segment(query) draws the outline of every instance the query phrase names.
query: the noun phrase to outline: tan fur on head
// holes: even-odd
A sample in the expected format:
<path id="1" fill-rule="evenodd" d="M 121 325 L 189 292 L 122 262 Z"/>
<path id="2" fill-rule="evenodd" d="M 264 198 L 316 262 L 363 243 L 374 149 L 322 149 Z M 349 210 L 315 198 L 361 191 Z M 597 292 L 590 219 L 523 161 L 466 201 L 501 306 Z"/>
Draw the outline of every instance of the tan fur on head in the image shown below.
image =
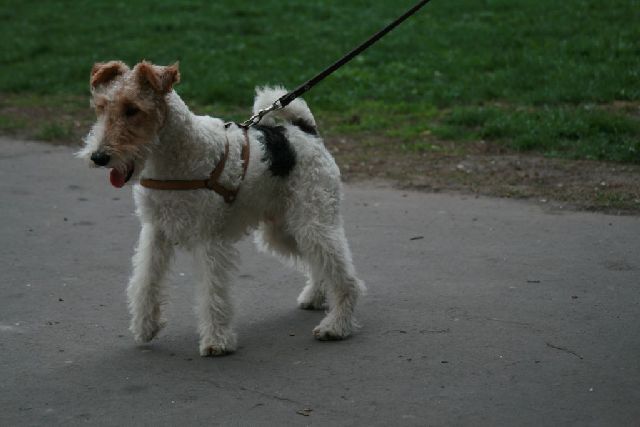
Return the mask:
<path id="1" fill-rule="evenodd" d="M 94 89 L 101 85 L 108 83 L 116 77 L 125 74 L 130 68 L 124 63 L 120 61 L 111 61 L 106 63 L 95 63 L 92 68 L 90 78 L 90 85 L 92 89 Z"/>
<path id="2" fill-rule="evenodd" d="M 139 77 L 141 81 L 149 84 L 155 91 L 162 93 L 167 93 L 171 91 L 173 87 L 173 85 L 179 83 L 180 79 L 179 66 L 178 62 L 175 63 L 169 66 L 160 66 L 154 65 L 146 61 L 143 61 L 135 66 L 134 71 Z"/>
<path id="3" fill-rule="evenodd" d="M 174 84 L 178 83 L 180 77 L 177 63 L 167 66 L 158 66 L 143 60 L 132 69 L 121 61 L 112 61 L 104 63 L 96 63 L 91 70 L 91 82 L 92 101 L 97 117 L 96 124 L 86 139 L 86 147 L 81 154 L 88 158 L 93 152 L 102 151 L 109 155 L 111 159 L 107 167 L 125 171 L 133 165 L 139 171 L 164 122 L 166 114 L 166 95 L 171 92 Z"/>
<path id="4" fill-rule="evenodd" d="M 109 103 L 104 97 L 97 95 L 93 98 L 99 120 L 102 115 L 105 124 L 103 138 L 107 152 L 116 160 L 121 162 L 115 166 L 125 167 L 130 162 L 144 157 L 156 134 L 164 118 L 164 106 L 160 105 L 152 98 L 141 91 L 137 91 L 133 88 L 126 85 L 120 90 L 112 94 L 112 99 Z M 104 106 L 100 112 L 100 103 L 104 101 Z"/>

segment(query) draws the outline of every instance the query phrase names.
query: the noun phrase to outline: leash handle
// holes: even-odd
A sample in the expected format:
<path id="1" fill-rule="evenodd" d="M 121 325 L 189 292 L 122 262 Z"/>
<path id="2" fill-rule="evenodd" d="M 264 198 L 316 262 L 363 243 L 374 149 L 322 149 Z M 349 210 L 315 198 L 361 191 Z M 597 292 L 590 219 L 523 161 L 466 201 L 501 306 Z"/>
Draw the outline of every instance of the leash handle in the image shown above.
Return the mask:
<path id="1" fill-rule="evenodd" d="M 421 0 L 409 10 L 351 51 L 327 68 L 294 90 L 281 97 L 270 106 L 260 111 L 249 119 L 241 124 L 242 127 L 249 127 L 259 123 L 263 116 L 270 112 L 284 108 L 294 100 L 299 97 L 320 82 L 372 45 L 407 19 L 432 0 Z"/>

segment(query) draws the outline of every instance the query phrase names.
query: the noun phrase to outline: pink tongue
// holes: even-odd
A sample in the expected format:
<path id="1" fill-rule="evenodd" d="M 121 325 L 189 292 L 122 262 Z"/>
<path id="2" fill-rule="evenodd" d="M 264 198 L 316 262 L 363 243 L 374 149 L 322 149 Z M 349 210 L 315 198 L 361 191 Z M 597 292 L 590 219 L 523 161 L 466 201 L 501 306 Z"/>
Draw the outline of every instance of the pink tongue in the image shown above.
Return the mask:
<path id="1" fill-rule="evenodd" d="M 115 168 L 110 170 L 110 181 L 113 186 L 117 188 L 120 188 L 124 186 L 126 182 L 126 176 Z"/>

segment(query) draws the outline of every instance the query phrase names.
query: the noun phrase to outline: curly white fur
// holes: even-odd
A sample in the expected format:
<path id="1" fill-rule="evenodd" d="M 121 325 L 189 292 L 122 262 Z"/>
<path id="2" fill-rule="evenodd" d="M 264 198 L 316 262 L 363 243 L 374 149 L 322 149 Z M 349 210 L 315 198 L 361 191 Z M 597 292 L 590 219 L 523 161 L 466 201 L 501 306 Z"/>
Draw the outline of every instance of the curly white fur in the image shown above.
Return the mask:
<path id="1" fill-rule="evenodd" d="M 296 164 L 287 177 L 273 176 L 265 159 L 265 148 L 259 130 L 249 129 L 251 155 L 245 180 L 241 180 L 243 132 L 236 125 L 226 130 L 222 120 L 193 114 L 175 92 L 166 94 L 166 118 L 137 176 L 158 179 L 191 179 L 208 176 L 222 155 L 226 140 L 230 145 L 230 153 L 220 182 L 230 188 L 239 186 L 240 190 L 234 204 L 227 204 L 217 193 L 207 190 L 163 191 L 134 186 L 133 193 L 142 228 L 139 242 L 133 261 L 133 272 L 128 288 L 129 307 L 132 315 L 131 330 L 139 342 L 152 340 L 162 327 L 161 308 L 164 299 L 163 284 L 176 245 L 192 251 L 200 266 L 197 304 L 200 338 L 200 354 L 204 356 L 224 354 L 236 350 L 236 338 L 232 326 L 232 307 L 229 297 L 228 287 L 237 256 L 233 243 L 254 228 L 257 246 L 294 263 L 309 275 L 309 281 L 298 298 L 298 306 L 307 309 L 319 309 L 324 306 L 326 292 L 331 298 L 330 312 L 312 332 L 319 340 L 340 339 L 349 336 L 356 326 L 353 314 L 357 298 L 365 288 L 356 275 L 343 227 L 340 205 L 342 192 L 339 169 L 319 137 L 304 132 L 290 121 L 301 120 L 315 128 L 315 120 L 304 100 L 297 99 L 282 111 L 266 116 L 262 124 L 269 125 L 278 121 L 285 129 L 286 136 L 295 153 Z M 257 91 L 254 110 L 263 108 L 287 92 L 281 88 L 264 88 Z M 87 157 L 100 145 L 102 124 L 94 127 L 82 155 Z"/>
<path id="2" fill-rule="evenodd" d="M 275 124 L 277 119 L 292 122 L 292 121 L 301 120 L 308 125 L 314 128 L 316 127 L 315 119 L 305 101 L 301 98 L 297 98 L 290 103 L 286 108 L 272 112 L 263 118 L 262 124 L 269 125 Z M 253 107 L 253 114 L 257 114 L 261 110 L 266 108 L 273 104 L 275 101 L 288 93 L 286 89 L 278 86 L 273 88 L 267 86 L 262 88 L 258 88 Z"/>

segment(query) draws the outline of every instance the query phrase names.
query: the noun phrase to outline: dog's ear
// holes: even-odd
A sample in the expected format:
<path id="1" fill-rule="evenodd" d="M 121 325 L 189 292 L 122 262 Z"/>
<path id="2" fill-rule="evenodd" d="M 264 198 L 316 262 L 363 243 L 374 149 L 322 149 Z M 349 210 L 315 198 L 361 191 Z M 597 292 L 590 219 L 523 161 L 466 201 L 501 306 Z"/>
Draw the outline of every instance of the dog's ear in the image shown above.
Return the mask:
<path id="1" fill-rule="evenodd" d="M 126 64 L 120 61 L 112 61 L 105 63 L 95 63 L 93 66 L 91 71 L 90 82 L 91 89 L 94 89 L 101 85 L 108 83 L 118 76 L 127 72 L 129 68 Z"/>
<path id="2" fill-rule="evenodd" d="M 180 79 L 179 66 L 178 62 L 168 66 L 157 66 L 145 61 L 143 61 L 135 66 L 135 70 L 141 82 L 149 84 L 154 90 L 162 94 L 170 92 L 175 84 L 179 83 Z"/>

